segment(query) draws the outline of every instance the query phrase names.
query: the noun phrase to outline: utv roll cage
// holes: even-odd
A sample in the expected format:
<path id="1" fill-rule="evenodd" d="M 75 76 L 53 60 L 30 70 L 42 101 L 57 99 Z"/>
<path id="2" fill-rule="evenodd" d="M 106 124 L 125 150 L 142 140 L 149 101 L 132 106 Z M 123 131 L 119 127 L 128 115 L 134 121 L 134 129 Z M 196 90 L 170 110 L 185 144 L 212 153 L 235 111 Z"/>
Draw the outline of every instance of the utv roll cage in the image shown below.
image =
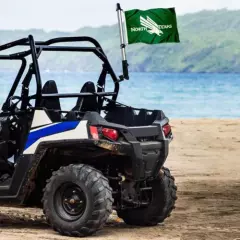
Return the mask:
<path id="1" fill-rule="evenodd" d="M 8 110 L 8 102 L 13 96 L 19 83 L 22 78 L 27 66 L 27 62 L 26 57 L 31 55 L 32 61 L 33 62 L 29 64 L 29 68 L 22 82 L 22 90 L 20 99 L 22 102 L 21 106 L 21 110 L 26 109 L 28 102 L 32 99 L 36 99 L 35 104 L 35 108 L 40 107 L 41 100 L 45 98 L 61 98 L 84 97 L 94 95 L 98 97 L 98 105 L 101 110 L 103 103 L 104 99 L 110 101 L 115 102 L 119 91 L 119 82 L 123 80 L 118 79 L 113 70 L 100 44 L 94 39 L 90 37 L 85 36 L 73 37 L 62 37 L 50 39 L 46 41 L 34 41 L 33 35 L 29 35 L 27 38 L 23 38 L 0 46 L 0 51 L 6 50 L 18 46 L 27 46 L 30 48 L 24 51 L 10 54 L 6 55 L 0 55 L 0 60 L 17 60 L 21 61 L 21 65 L 10 91 L 5 102 L 2 107 L 3 112 Z M 79 52 L 91 52 L 95 54 L 103 63 L 101 73 L 98 79 L 97 86 L 97 93 L 92 93 L 89 92 L 85 93 L 77 93 L 55 94 L 42 94 L 42 85 L 41 76 L 38 63 L 38 59 L 43 51 L 56 51 Z M 66 43 L 69 42 L 89 42 L 94 45 L 94 47 L 78 46 L 52 46 L 53 44 L 60 43 Z M 110 75 L 114 83 L 114 92 L 105 92 L 105 87 L 106 77 L 108 73 Z M 35 75 L 36 81 L 36 94 L 29 96 L 29 92 L 28 88 L 32 78 L 32 75 Z M 112 96 L 112 99 L 105 98 L 108 96 Z"/>

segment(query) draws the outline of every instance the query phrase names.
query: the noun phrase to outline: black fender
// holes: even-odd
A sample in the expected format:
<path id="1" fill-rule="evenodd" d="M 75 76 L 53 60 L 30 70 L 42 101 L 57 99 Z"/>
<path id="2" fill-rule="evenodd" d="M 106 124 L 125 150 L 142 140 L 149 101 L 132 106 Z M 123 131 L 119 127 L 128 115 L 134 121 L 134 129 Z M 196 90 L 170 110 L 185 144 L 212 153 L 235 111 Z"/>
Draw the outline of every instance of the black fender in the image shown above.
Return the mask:
<path id="1" fill-rule="evenodd" d="M 69 140 L 49 141 L 41 142 L 38 146 L 34 154 L 26 154 L 21 157 L 21 163 L 25 163 L 18 165 L 22 167 L 17 167 L 15 172 L 17 179 L 23 178 L 22 182 L 19 187 L 20 191 L 16 196 L 23 204 L 24 201 L 29 195 L 33 189 L 33 183 L 35 176 L 37 170 L 48 149 L 55 148 L 63 149 L 62 148 L 67 150 L 76 147 L 76 146 L 84 151 L 89 147 L 93 147 L 99 149 L 99 151 L 111 152 L 111 154 L 118 155 L 126 155 L 130 154 L 131 148 L 130 144 L 123 144 L 115 142 L 112 142 L 105 140 L 81 139 L 74 140 Z M 20 174 L 25 171 L 25 175 L 24 177 Z M 14 187 L 16 188 L 17 183 Z M 68 162 L 71 164 L 71 161 Z"/>

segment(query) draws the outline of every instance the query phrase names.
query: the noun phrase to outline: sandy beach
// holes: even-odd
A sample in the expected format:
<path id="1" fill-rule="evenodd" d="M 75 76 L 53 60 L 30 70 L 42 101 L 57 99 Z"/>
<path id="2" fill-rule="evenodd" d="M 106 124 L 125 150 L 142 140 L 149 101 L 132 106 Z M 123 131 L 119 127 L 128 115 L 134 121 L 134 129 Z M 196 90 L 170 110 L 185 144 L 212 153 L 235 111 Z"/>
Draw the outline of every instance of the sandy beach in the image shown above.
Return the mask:
<path id="1" fill-rule="evenodd" d="M 176 207 L 171 216 L 162 224 L 155 227 L 145 228 L 131 227 L 126 225 L 119 219 L 113 215 L 104 229 L 99 232 L 94 236 L 84 239 L 125 240 L 145 239 L 192 240 L 202 240 L 206 239 L 215 240 L 220 240 L 224 239 L 235 240 L 240 239 L 240 120 L 221 120 L 200 119 L 196 120 L 172 120 L 171 123 L 174 135 L 174 139 L 171 145 L 170 154 L 165 165 L 170 168 L 178 186 L 178 198 Z M 42 239 L 40 240 L 70 239 L 74 238 L 63 237 L 56 233 L 41 220 L 22 223 L 21 219 L 16 216 L 16 212 L 36 214 L 41 214 L 41 211 L 34 209 L 24 209 L 0 207 L 0 240 L 13 240 L 18 239 L 31 240 Z"/>

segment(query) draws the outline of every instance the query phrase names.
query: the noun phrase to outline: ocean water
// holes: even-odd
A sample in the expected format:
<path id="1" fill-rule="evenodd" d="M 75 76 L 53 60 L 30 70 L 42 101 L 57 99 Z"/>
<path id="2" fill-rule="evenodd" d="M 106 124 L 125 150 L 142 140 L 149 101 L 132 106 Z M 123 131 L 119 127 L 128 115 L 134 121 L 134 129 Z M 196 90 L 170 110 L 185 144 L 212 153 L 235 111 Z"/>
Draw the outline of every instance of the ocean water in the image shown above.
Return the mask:
<path id="1" fill-rule="evenodd" d="M 126 81 L 120 83 L 120 90 L 118 98 L 119 102 L 139 108 L 156 109 L 160 109 L 164 111 L 168 117 L 173 118 L 240 118 L 240 74 L 194 74 L 154 73 L 130 73 L 130 80 Z M 92 81 L 96 83 L 98 79 L 98 73 L 61 72 L 54 72 L 46 71 L 42 73 L 42 79 L 43 83 L 53 78 L 57 83 L 58 87 L 60 93 L 72 93 L 79 92 L 83 84 L 87 81 Z M 16 72 L 0 72 L 0 99 L 1 103 L 5 100 L 15 77 Z M 74 105 L 77 99 L 61 99 L 61 105 L 63 110 L 70 110 Z M 113 82 L 108 78 L 106 89 L 108 91 L 113 91 Z M 35 92 L 35 82 L 32 80 L 31 93 Z M 19 87 L 15 96 L 21 92 Z"/>

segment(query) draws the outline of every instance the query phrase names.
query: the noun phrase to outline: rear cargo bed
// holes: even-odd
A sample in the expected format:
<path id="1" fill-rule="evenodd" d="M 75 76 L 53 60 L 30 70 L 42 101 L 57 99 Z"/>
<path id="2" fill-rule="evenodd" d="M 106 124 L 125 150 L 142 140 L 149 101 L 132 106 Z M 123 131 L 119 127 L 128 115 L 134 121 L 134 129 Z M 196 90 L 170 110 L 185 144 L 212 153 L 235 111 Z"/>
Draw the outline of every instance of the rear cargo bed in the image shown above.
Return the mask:
<path id="1" fill-rule="evenodd" d="M 107 111 L 105 118 L 108 122 L 110 122 L 115 123 L 131 127 L 136 126 L 145 126 L 152 125 L 153 122 L 157 120 L 160 121 L 166 118 L 165 114 L 160 110 L 156 110 L 140 109 L 124 106 L 115 106 L 111 108 Z"/>

